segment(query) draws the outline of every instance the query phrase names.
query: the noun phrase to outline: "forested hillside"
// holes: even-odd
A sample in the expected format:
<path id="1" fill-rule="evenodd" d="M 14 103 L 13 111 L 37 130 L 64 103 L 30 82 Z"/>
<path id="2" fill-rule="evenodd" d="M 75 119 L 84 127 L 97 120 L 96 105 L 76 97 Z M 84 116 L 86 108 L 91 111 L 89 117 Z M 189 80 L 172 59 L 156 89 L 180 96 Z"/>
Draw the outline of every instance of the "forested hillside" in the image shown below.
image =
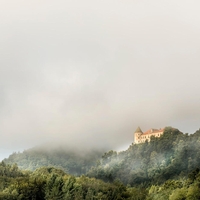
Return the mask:
<path id="1" fill-rule="evenodd" d="M 106 183 L 100 180 L 83 176 L 75 178 L 74 176 L 66 174 L 65 172 L 59 169 L 48 167 L 39 168 L 33 172 L 28 172 L 19 170 L 16 165 L 12 166 L 10 165 L 6 165 L 3 161 L 0 165 L 0 200 L 61 200 L 66 199 L 70 200 L 93 199 L 111 199 L 109 200 L 118 199 L 128 199 L 131 195 L 130 191 L 121 183 L 118 180 L 113 183 Z"/>
<path id="2" fill-rule="evenodd" d="M 117 178 L 121 180 L 125 184 L 129 184 L 132 186 L 140 185 L 144 185 L 148 186 L 152 184 L 161 184 L 170 179 L 176 179 L 182 177 L 186 177 L 189 172 L 200 166 L 200 130 L 195 133 L 190 135 L 184 134 L 177 129 L 171 128 L 169 127 L 165 129 L 164 134 L 160 138 L 156 137 L 152 137 L 150 142 L 147 142 L 139 144 L 134 144 L 130 146 L 128 150 L 119 153 L 112 151 L 110 151 L 104 154 L 97 164 L 97 165 L 91 168 L 87 175 L 91 177 L 99 178 L 105 181 L 112 181 Z"/>
<path id="3" fill-rule="evenodd" d="M 68 173 L 74 175 L 79 175 L 84 174 L 100 159 L 102 155 L 106 150 L 96 150 L 94 149 L 90 151 L 86 151 L 82 150 L 62 148 L 45 149 L 45 147 L 41 148 L 42 147 L 37 147 L 30 149 L 26 150 L 21 153 L 14 153 L 9 156 L 9 158 L 5 159 L 4 158 L 4 162 L 8 164 L 12 164 L 16 163 L 19 167 L 20 169 L 33 170 L 43 166 L 50 166 L 54 167 L 59 168 Z"/>
<path id="4" fill-rule="evenodd" d="M 152 137 L 150 142 L 147 142 L 139 144 L 133 144 L 125 151 L 118 153 L 112 150 L 105 153 L 102 151 L 89 151 L 84 154 L 81 152 L 61 149 L 53 150 L 46 150 L 38 148 L 35 148 L 27 150 L 22 153 L 15 153 L 9 156 L 9 158 L 4 160 L 5 163 L 10 164 L 17 163 L 20 169 L 34 170 L 43 166 L 51 166 L 59 168 L 72 175 L 78 175 L 85 174 L 90 177 L 94 177 L 106 181 L 112 182 L 117 178 L 125 184 L 129 184 L 132 186 L 141 185 L 161 184 L 170 179 L 175 179 L 181 177 L 186 177 L 188 173 L 196 168 L 200 167 L 200 130 L 197 131 L 192 135 L 184 134 L 177 129 L 166 127 L 164 133 L 160 138 L 156 137 Z"/>
<path id="5" fill-rule="evenodd" d="M 20 168 L 33 170 L 37 169 L 33 172 L 19 170 L 17 165 L 5 164 L 3 161 L 0 165 L 1 182 L 0 187 L 0 199 L 42 199 L 49 200 L 55 197 L 54 199 L 109 199 L 166 200 L 166 199 L 173 200 L 183 199 L 188 200 L 200 200 L 200 194 L 200 130 L 190 135 L 184 134 L 177 129 L 167 127 L 160 138 L 152 137 L 150 142 L 138 144 L 132 144 L 127 150 L 118 153 L 112 150 L 102 155 L 102 152 L 95 151 L 84 154 L 80 152 L 64 151 L 47 151 L 39 149 L 32 149 L 19 153 L 15 153 L 5 160 L 6 163 L 18 163 Z M 55 166 L 53 167 L 40 167 L 42 166 Z M 77 176 L 76 178 L 72 174 Z"/>
<path id="6" fill-rule="evenodd" d="M 118 180 L 116 180 L 111 183 L 84 176 L 77 177 L 67 174 L 62 170 L 51 167 L 45 167 L 39 168 L 33 172 L 19 170 L 16 165 L 6 165 L 3 161 L 0 164 L 0 200 L 76 200 L 120 200 L 124 199 L 131 200 L 181 200 L 179 199 L 188 200 L 200 200 L 200 176 L 199 169 L 194 170 L 189 174 L 187 179 L 169 180 L 160 185 L 151 185 L 148 187 L 141 186 L 135 187 L 130 187 L 130 185 L 125 186 Z"/>

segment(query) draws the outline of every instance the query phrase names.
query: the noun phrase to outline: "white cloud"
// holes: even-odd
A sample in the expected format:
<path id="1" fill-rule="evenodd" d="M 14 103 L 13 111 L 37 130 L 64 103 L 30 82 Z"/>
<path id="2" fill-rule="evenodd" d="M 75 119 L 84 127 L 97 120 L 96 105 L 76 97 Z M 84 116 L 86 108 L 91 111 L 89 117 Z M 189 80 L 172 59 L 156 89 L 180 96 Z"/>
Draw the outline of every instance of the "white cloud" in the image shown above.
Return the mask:
<path id="1" fill-rule="evenodd" d="M 0 130 L 2 138 L 1 143 L 2 148 L 14 149 L 21 149 L 57 138 L 65 139 L 70 143 L 76 143 L 79 139 L 79 144 L 88 145 L 102 145 L 102 143 L 119 146 L 132 142 L 132 135 L 135 129 L 139 124 L 144 130 L 152 127 L 159 128 L 168 125 L 178 126 L 182 131 L 191 132 L 199 128 L 198 120 L 200 112 L 198 105 L 200 96 L 198 76 L 200 71 L 199 45 L 200 26 L 199 1 L 160 1 L 156 0 L 150 1 L 77 1 L 2 1 L 0 10 L 1 16 L 0 22 L 1 26 L 0 39 L 1 43 L 0 52 L 0 109 Z"/>

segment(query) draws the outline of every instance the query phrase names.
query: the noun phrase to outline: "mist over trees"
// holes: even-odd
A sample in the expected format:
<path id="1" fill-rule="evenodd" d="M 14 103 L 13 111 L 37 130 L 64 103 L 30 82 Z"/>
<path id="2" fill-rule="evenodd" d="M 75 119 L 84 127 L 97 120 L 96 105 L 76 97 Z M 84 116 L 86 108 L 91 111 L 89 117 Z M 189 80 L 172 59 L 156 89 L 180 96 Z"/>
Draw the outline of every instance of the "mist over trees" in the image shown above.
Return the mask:
<path id="1" fill-rule="evenodd" d="M 51 152 L 37 149 L 30 149 L 21 153 L 13 153 L 10 157 L 0 164 L 1 183 L 0 188 L 0 199 L 43 199 L 47 200 L 54 199 L 108 199 L 159 200 L 176 200 L 180 199 L 191 200 L 200 200 L 200 129 L 191 135 L 185 134 L 174 128 L 167 127 L 160 138 L 152 137 L 150 142 L 138 144 L 132 144 L 126 151 L 118 152 L 111 150 L 106 152 L 88 152 L 83 155 L 70 151 L 66 152 L 56 151 Z M 15 164 L 18 162 L 21 169 Z M 36 171 L 27 171 L 27 169 L 32 170 Z"/>
<path id="2" fill-rule="evenodd" d="M 73 175 L 78 175 L 85 174 L 90 168 L 96 164 L 97 160 L 99 160 L 104 152 L 107 150 L 105 148 L 104 150 L 100 149 L 87 150 L 81 149 L 76 149 L 66 148 L 68 147 L 63 148 L 59 147 L 51 149 L 48 149 L 44 147 L 37 147 L 30 149 L 26 150 L 21 153 L 14 153 L 10 155 L 7 159 L 4 159 L 4 162 L 9 164 L 16 163 L 19 167 L 21 169 L 30 170 L 34 170 L 40 167 L 44 166 L 48 166 L 55 167 L 61 169 L 66 172 Z"/>
<path id="3" fill-rule="evenodd" d="M 167 200 L 165 199 L 174 200 L 182 199 L 185 200 L 199 200 L 200 196 L 200 171 L 198 168 L 189 173 L 187 178 L 180 178 L 172 180 L 168 180 L 160 185 L 150 185 L 148 188 L 143 185 L 132 187 L 130 185 L 124 186 L 119 180 L 115 180 L 112 182 L 106 182 L 94 178 L 90 178 L 83 175 L 79 177 L 77 177 L 67 174 L 62 170 L 51 167 L 43 167 L 39 168 L 33 172 L 19 170 L 16 165 L 6 165 L 3 161 L 0 164 L 0 200 L 53 200 L 79 200 L 83 199 L 90 200 L 94 199 L 101 200 L 114 200 L 112 199 L 120 200 L 124 199 L 133 200 Z"/>
<path id="4" fill-rule="evenodd" d="M 45 167 L 39 168 L 33 172 L 27 171 L 22 171 L 18 169 L 16 165 L 12 166 L 10 165 L 6 165 L 3 161 L 0 165 L 0 200 L 61 200 L 66 199 L 70 200 L 93 199 L 126 199 L 130 197 L 130 193 L 127 189 L 121 182 L 117 181 L 110 183 L 106 183 L 100 180 L 97 180 L 93 178 L 89 178 L 85 176 L 75 177 L 71 175 L 67 174 L 62 170 L 51 167 Z"/>
<path id="5" fill-rule="evenodd" d="M 91 177 L 95 177 L 107 181 L 111 181 L 118 177 L 124 184 L 129 184 L 132 186 L 144 184 L 148 186 L 148 185 L 153 184 L 160 184 L 164 182 L 169 179 L 175 179 L 178 177 L 182 177 L 187 176 L 188 172 L 192 171 L 195 168 L 200 166 L 200 130 L 196 131 L 195 133 L 190 135 L 184 134 L 177 129 L 166 127 L 164 133 L 160 138 L 151 136 L 151 141 L 139 144 L 133 144 L 125 151 L 119 153 L 112 151 L 105 153 L 100 160 L 97 165 L 91 168 L 87 175 Z"/>

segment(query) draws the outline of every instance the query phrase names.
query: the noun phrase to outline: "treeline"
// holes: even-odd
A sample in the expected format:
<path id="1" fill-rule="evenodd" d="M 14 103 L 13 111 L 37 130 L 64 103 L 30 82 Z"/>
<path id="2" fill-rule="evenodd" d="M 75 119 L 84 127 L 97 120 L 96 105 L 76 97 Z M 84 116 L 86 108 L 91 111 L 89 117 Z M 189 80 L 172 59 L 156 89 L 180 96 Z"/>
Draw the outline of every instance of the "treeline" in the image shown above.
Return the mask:
<path id="1" fill-rule="evenodd" d="M 200 130 L 196 131 L 195 133 L 190 135 L 184 134 L 177 129 L 169 127 L 165 129 L 164 134 L 160 138 L 156 137 L 152 137 L 150 142 L 146 142 L 141 144 L 132 144 L 129 149 L 123 152 L 118 153 L 114 151 L 110 151 L 104 154 L 97 164 L 91 168 L 87 174 L 89 177 L 93 177 L 107 181 L 111 181 L 111 182 L 117 178 L 121 180 L 124 184 L 128 184 L 132 186 L 138 186 L 140 185 L 149 186 L 153 184 L 161 184 L 170 179 L 177 179 L 183 177 L 187 177 L 188 173 L 194 169 L 200 167 Z"/>
<path id="2" fill-rule="evenodd" d="M 84 174 L 90 177 L 94 177 L 109 182 L 111 182 L 118 179 L 124 183 L 133 186 L 143 185 L 148 186 L 152 184 L 161 184 L 170 179 L 175 179 L 181 177 L 186 177 L 189 172 L 196 168 L 200 167 L 200 130 L 197 131 L 192 135 L 184 134 L 177 129 L 166 127 L 164 133 L 160 138 L 152 136 L 151 141 L 139 144 L 132 144 L 126 151 L 120 152 L 110 151 L 103 154 L 103 151 L 89 151 L 84 154 L 75 150 L 52 149 L 48 151 L 43 149 L 35 148 L 27 150 L 22 153 L 15 153 L 10 155 L 8 159 L 4 159 L 4 163 L 11 164 L 17 163 L 20 169 L 33 170 L 43 166 L 52 166 L 61 169 L 67 173 L 77 176 Z"/>
<path id="3" fill-rule="evenodd" d="M 34 172 L 19 170 L 16 164 L 15 165 L 0 163 L 0 199 L 43 199 L 47 200 L 54 199 L 110 199 L 151 200 L 167 200 L 165 199 L 176 200 L 180 199 L 187 200 L 195 200 L 200 199 L 200 130 L 190 135 L 184 134 L 177 129 L 167 127 L 160 138 L 152 137 L 150 142 L 146 142 L 141 144 L 132 144 L 126 151 L 120 152 L 110 151 L 100 156 L 100 152 L 89 152 L 83 156 L 78 153 L 57 151 L 29 150 L 19 153 L 12 154 L 5 162 L 10 163 L 20 162 L 20 168 L 35 170 Z M 52 167 L 40 167 L 43 166 L 55 166 L 59 169 Z"/>
<path id="4" fill-rule="evenodd" d="M 132 190 L 125 187 L 121 182 L 116 180 L 112 183 L 106 183 L 100 180 L 93 178 L 89 178 L 85 176 L 76 177 L 71 175 L 66 174 L 64 171 L 51 167 L 45 167 L 39 168 L 33 172 L 27 171 L 23 171 L 19 170 L 17 166 L 6 165 L 4 162 L 0 163 L 1 172 L 0 177 L 1 181 L 0 194 L 0 200 L 64 200 L 62 199 L 71 200 L 80 200 L 84 199 L 89 200 L 95 199 L 100 200 L 110 200 L 131 199 L 132 193 L 131 195 Z"/>
<path id="5" fill-rule="evenodd" d="M 74 175 L 78 175 L 85 174 L 90 168 L 96 164 L 97 160 L 101 159 L 102 154 L 107 150 L 100 150 L 84 151 L 84 149 L 80 150 L 63 148 L 45 149 L 45 147 L 36 147 L 31 149 L 26 150 L 21 153 L 15 153 L 11 154 L 8 158 L 3 160 L 4 162 L 8 164 L 12 164 L 16 163 L 19 167 L 20 169 L 29 170 L 33 171 L 34 170 L 40 167 L 45 166 L 49 166 L 61 169 L 67 173 Z"/>
<path id="6" fill-rule="evenodd" d="M 67 174 L 62 170 L 51 167 L 45 167 L 39 168 L 33 172 L 29 171 L 20 171 L 16 165 L 6 165 L 3 161 L 0 164 L 1 171 L 0 178 L 1 187 L 0 188 L 0 200 L 120 200 L 124 199 L 131 200 L 167 200 L 165 199 L 174 200 L 200 200 L 200 173 L 198 168 L 194 170 L 189 174 L 187 179 L 169 180 L 160 185 L 151 185 L 145 188 L 144 186 L 132 187 L 130 185 L 124 186 L 119 180 L 115 180 L 111 183 L 93 178 L 89 178 L 83 175 L 79 177 L 77 177 Z"/>
<path id="7" fill-rule="evenodd" d="M 165 199 L 174 200 L 199 200 L 200 198 L 200 177 L 199 168 L 198 168 L 189 173 L 189 174 L 187 179 L 181 178 L 183 179 L 175 180 L 169 180 L 164 183 L 165 184 L 159 185 L 153 185 L 148 188 L 148 195 L 146 195 L 146 200 L 167 200 Z"/>

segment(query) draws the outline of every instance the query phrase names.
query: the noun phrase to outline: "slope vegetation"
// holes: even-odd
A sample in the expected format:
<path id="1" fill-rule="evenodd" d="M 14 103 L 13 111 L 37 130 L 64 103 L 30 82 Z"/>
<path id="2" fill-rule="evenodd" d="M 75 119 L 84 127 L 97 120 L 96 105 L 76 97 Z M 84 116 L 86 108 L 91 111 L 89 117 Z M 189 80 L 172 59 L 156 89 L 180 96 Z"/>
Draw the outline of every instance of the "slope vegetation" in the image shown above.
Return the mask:
<path id="1" fill-rule="evenodd" d="M 164 134 L 160 138 L 152 137 L 150 142 L 147 142 L 139 144 L 134 144 L 130 146 L 128 150 L 118 153 L 114 151 L 110 151 L 104 154 L 97 164 L 96 166 L 92 167 L 88 173 L 88 176 L 93 177 L 99 178 L 105 181 L 112 181 L 118 178 L 124 183 L 132 186 L 139 185 L 161 184 L 170 179 L 175 179 L 179 177 L 185 177 L 191 171 L 200 166 L 200 130 L 195 133 L 190 135 L 184 134 L 177 129 L 171 128 L 169 127 L 165 129 Z"/>

